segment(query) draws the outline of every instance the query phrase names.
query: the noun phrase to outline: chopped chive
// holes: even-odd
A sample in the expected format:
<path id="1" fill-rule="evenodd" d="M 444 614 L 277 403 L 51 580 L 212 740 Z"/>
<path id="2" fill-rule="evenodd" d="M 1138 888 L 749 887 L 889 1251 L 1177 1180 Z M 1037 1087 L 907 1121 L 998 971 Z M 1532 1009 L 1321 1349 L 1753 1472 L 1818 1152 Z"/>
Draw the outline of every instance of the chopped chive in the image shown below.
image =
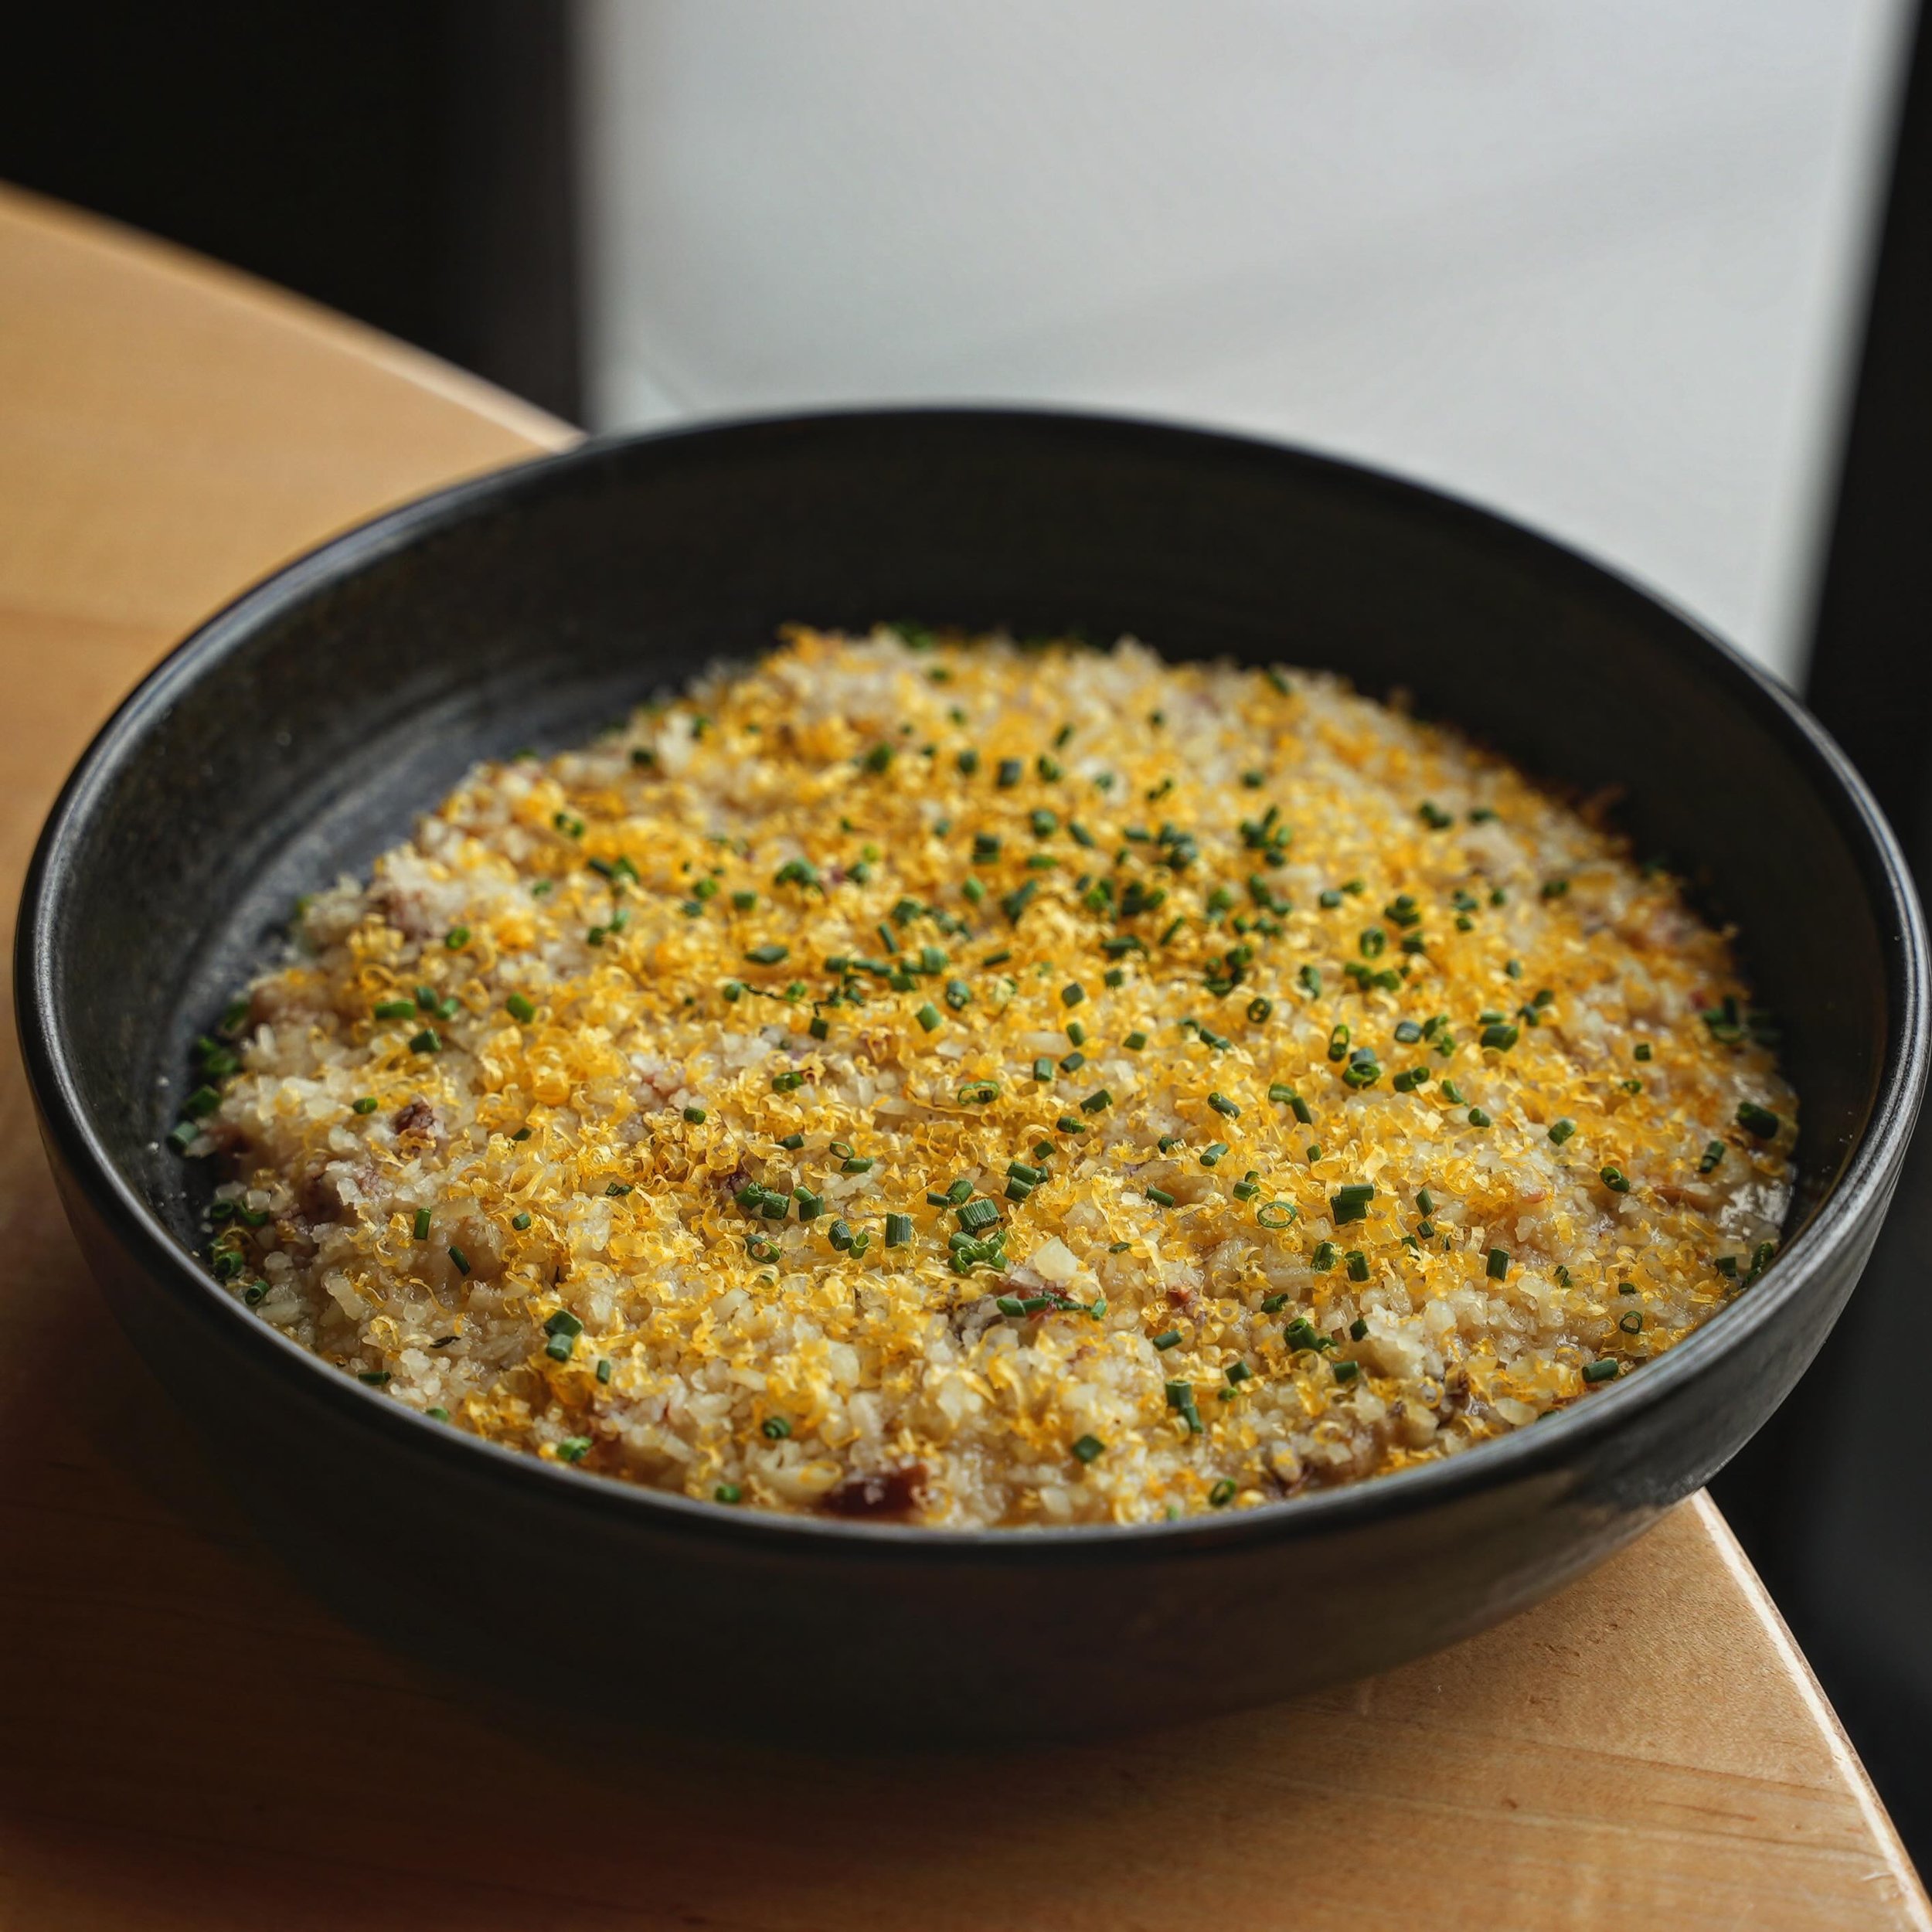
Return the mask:
<path id="1" fill-rule="evenodd" d="M 682 1117 L 686 1122 L 693 1124 L 702 1124 L 707 1117 L 706 1110 L 701 1107 L 693 1105 L 685 1107 L 682 1111 Z"/>
<path id="2" fill-rule="evenodd" d="M 923 1029 L 929 1032 L 937 1029 L 943 1023 L 941 1014 L 930 1002 L 922 1005 L 913 1016 Z"/>
<path id="3" fill-rule="evenodd" d="M 527 1230 L 532 1224 L 532 1218 L 528 1211 L 520 1211 L 512 1217 L 510 1224 L 514 1230 L 520 1232 Z"/>
<path id="4" fill-rule="evenodd" d="M 417 1009 L 411 1001 L 392 1000 L 379 1002 L 372 1009 L 373 1016 L 379 1019 L 407 1019 L 413 1017 Z"/>
<path id="5" fill-rule="evenodd" d="M 1259 1225 L 1271 1230 L 1279 1230 L 1287 1227 L 1298 1217 L 1298 1209 L 1292 1202 L 1277 1199 L 1264 1203 L 1257 1211 L 1256 1218 Z"/>
<path id="6" fill-rule="evenodd" d="M 1080 1103 L 1082 1111 L 1089 1113 L 1098 1113 L 1112 1104 L 1112 1097 L 1108 1090 L 1103 1088 L 1088 1096 Z"/>
<path id="7" fill-rule="evenodd" d="M 1768 1139 L 1774 1137 L 1780 1131 L 1781 1122 L 1778 1115 L 1755 1103 L 1747 1101 L 1740 1104 L 1735 1117 L 1736 1124 L 1757 1138 Z"/>
<path id="8" fill-rule="evenodd" d="M 532 1002 L 521 992 L 512 992 L 505 1000 L 506 1010 L 519 1022 L 527 1023 L 535 1019 L 536 1009 Z"/>
<path id="9" fill-rule="evenodd" d="M 913 1226 L 910 1216 L 903 1213 L 889 1213 L 886 1216 L 884 1245 L 889 1249 L 909 1245 L 912 1239 Z"/>
<path id="10" fill-rule="evenodd" d="M 1604 1358 L 1585 1366 L 1582 1370 L 1582 1378 L 1586 1383 L 1596 1384 L 1614 1378 L 1618 1374 L 1619 1365 L 1614 1359 Z"/>
<path id="11" fill-rule="evenodd" d="M 1547 1137 L 1553 1144 L 1561 1145 L 1575 1133 L 1576 1122 L 1566 1116 L 1553 1123 L 1548 1129 Z"/>
<path id="12" fill-rule="evenodd" d="M 1104 1452 L 1105 1444 L 1102 1440 L 1091 1434 L 1087 1434 L 1077 1439 L 1070 1447 L 1075 1457 L 1084 1464 L 1090 1464 Z"/>
<path id="13" fill-rule="evenodd" d="M 1236 1492 L 1236 1485 L 1232 1479 L 1223 1478 L 1215 1483 L 1209 1494 L 1209 1501 L 1211 1506 L 1217 1508 L 1223 1507 L 1233 1500 Z"/>
<path id="14" fill-rule="evenodd" d="M 1335 1379 L 1338 1383 L 1352 1383 L 1359 1375 L 1359 1365 L 1353 1361 L 1338 1361 L 1332 1365 L 1332 1370 Z"/>
<path id="15" fill-rule="evenodd" d="M 714 1489 L 714 1500 L 722 1504 L 732 1505 L 738 1503 L 742 1500 L 743 1491 L 740 1485 L 728 1482 L 718 1484 Z"/>
<path id="16" fill-rule="evenodd" d="M 1148 1186 L 1145 1191 L 1146 1198 L 1162 1207 L 1172 1207 L 1175 1204 L 1175 1197 L 1171 1192 L 1155 1186 Z"/>
<path id="17" fill-rule="evenodd" d="M 1493 1124 L 1492 1117 L 1480 1107 L 1471 1107 L 1468 1112 L 1467 1119 L 1469 1124 L 1481 1128 L 1485 1128 Z"/>
<path id="18" fill-rule="evenodd" d="M 1171 1329 L 1152 1338 L 1152 1345 L 1157 1351 L 1165 1352 L 1179 1345 L 1182 1337 L 1178 1329 Z"/>
<path id="19" fill-rule="evenodd" d="M 352 1103 L 352 1111 L 358 1114 L 367 1114 L 375 1111 L 379 1104 L 376 1097 L 366 1096 L 359 1097 Z"/>
<path id="20" fill-rule="evenodd" d="M 747 951 L 743 956 L 748 962 L 763 966 L 771 966 L 782 962 L 788 957 L 788 947 L 774 943 L 766 943 Z"/>
<path id="21" fill-rule="evenodd" d="M 1699 1162 L 1699 1173 L 1707 1174 L 1713 1171 L 1723 1159 L 1726 1149 L 1723 1141 L 1713 1140 L 1708 1143 Z"/>
<path id="22" fill-rule="evenodd" d="M 1331 1219 L 1338 1226 L 1366 1219 L 1376 1190 L 1371 1184 L 1358 1184 L 1341 1187 L 1330 1198 Z"/>
<path id="23" fill-rule="evenodd" d="M 777 1440 L 787 1439 L 793 1432 L 789 1420 L 781 1416 L 769 1417 L 760 1426 L 761 1432 L 768 1440 Z"/>
<path id="24" fill-rule="evenodd" d="M 1365 1253 L 1360 1250 L 1349 1250 L 1344 1257 L 1347 1273 L 1350 1279 L 1358 1282 L 1366 1282 L 1369 1277 L 1369 1270 Z"/>
<path id="25" fill-rule="evenodd" d="M 413 1052 L 429 1053 L 441 1051 L 442 1043 L 439 1036 L 433 1029 L 423 1029 L 412 1037 L 409 1043 L 410 1049 Z"/>
<path id="26" fill-rule="evenodd" d="M 1630 1182 L 1621 1169 L 1614 1165 L 1605 1166 L 1600 1172 L 1600 1179 L 1607 1187 L 1617 1192 L 1627 1192 L 1630 1188 Z"/>
<path id="27" fill-rule="evenodd" d="M 413 1219 L 413 1238 L 419 1241 L 427 1239 L 430 1233 L 432 1223 L 432 1212 L 427 1206 L 417 1209 Z"/>
<path id="28" fill-rule="evenodd" d="M 1502 1281 L 1507 1279 L 1512 1259 L 1507 1250 L 1499 1247 L 1493 1247 L 1487 1252 L 1486 1274 L 1489 1279 Z"/>

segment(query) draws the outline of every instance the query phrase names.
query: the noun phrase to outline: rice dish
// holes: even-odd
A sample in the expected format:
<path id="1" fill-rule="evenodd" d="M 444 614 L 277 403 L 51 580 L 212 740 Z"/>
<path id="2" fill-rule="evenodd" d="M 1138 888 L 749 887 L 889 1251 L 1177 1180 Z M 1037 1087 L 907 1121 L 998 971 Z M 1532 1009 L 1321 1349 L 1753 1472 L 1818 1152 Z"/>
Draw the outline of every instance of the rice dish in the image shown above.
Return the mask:
<path id="1" fill-rule="evenodd" d="M 394 850 L 303 904 L 288 952 L 207 1036 L 174 1146 L 219 1162 L 209 1254 L 230 1293 L 329 1363 L 441 1423 L 583 1471 L 724 1504 L 961 1528 L 1135 1522 L 1270 1502 L 1460 1453 L 1613 1385 L 1719 1311 L 1769 1265 L 1788 1205 L 1797 1106 L 1730 948 L 1662 869 L 1638 864 L 1598 810 L 1564 802 L 1467 738 L 1313 672 L 1164 661 L 1146 647 L 963 637 L 903 624 L 851 637 L 798 628 L 755 667 L 717 669 L 582 750 L 480 766 Z"/>

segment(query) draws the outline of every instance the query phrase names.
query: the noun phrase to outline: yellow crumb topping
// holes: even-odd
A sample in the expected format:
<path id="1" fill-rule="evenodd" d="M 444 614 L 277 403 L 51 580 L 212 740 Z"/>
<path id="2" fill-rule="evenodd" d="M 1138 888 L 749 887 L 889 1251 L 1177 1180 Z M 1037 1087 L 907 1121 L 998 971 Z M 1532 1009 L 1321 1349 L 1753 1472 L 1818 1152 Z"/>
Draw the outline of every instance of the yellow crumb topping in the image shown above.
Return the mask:
<path id="1" fill-rule="evenodd" d="M 1689 911 L 1677 882 L 1492 754 L 1317 673 L 1163 662 L 1140 645 L 1027 646 L 897 626 L 854 638 L 799 629 L 755 668 L 716 672 L 583 750 L 479 767 L 396 851 L 306 904 L 291 962 L 256 983 L 231 1041 L 207 1049 L 221 1096 L 188 1150 L 225 1155 L 213 1238 L 216 1268 L 250 1306 L 335 1363 L 454 1426 L 594 1471 L 731 1502 L 961 1526 L 1125 1522 L 1269 1500 L 1458 1451 L 1605 1385 L 1679 1340 L 1767 1266 L 1787 1203 L 1796 1106 L 1723 936 Z"/>

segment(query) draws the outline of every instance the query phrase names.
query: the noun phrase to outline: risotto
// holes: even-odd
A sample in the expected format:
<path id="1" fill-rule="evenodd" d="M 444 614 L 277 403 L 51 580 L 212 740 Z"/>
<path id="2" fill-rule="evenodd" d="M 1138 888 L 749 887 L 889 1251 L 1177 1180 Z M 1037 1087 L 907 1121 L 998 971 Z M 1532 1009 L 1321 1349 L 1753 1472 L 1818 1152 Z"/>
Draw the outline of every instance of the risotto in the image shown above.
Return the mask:
<path id="1" fill-rule="evenodd" d="M 220 1161 L 210 1234 L 215 1273 L 256 1315 L 395 1402 L 532 1456 L 719 1503 L 959 1527 L 1135 1522 L 1269 1502 L 1461 1452 L 1600 1390 L 1678 1342 L 1763 1274 L 1787 1206 L 1796 1105 L 1725 939 L 1688 910 L 1676 881 L 1492 754 L 1321 673 L 1165 662 L 1138 643 L 1028 645 L 896 625 L 855 637 L 797 630 L 755 668 L 717 670 L 583 750 L 479 767 L 362 882 L 345 879 L 303 903 L 289 953 L 208 1037 L 174 1145 Z"/>

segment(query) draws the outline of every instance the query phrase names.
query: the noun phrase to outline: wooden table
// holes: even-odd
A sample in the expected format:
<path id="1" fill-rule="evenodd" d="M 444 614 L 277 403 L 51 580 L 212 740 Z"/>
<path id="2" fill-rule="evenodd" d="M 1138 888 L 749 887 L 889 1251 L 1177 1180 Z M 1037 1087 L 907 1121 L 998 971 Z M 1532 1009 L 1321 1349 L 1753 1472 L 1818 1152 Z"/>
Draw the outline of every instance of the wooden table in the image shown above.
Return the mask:
<path id="1" fill-rule="evenodd" d="M 430 1927 L 1028 1928 L 1604 1927 L 1932 1927 L 1932 1911 L 1829 1707 L 1713 1505 L 1700 1496 L 1592 1577 L 1490 1634 L 1383 1678 L 1270 1709 L 1105 1746 L 999 1759 L 856 1763 L 691 1742 L 587 1756 L 506 1733 L 302 1597 L 258 1548 L 95 1299 L 55 1203 L 8 1032 L 0 1074 L 0 1928 Z M 399 498 L 569 440 L 563 425 L 383 338 L 139 237 L 0 189 L 0 895 L 9 922 L 32 840 L 62 774 L 117 697 L 196 618 L 290 554 Z M 534 1578 L 532 1617 L 555 1615 Z"/>

